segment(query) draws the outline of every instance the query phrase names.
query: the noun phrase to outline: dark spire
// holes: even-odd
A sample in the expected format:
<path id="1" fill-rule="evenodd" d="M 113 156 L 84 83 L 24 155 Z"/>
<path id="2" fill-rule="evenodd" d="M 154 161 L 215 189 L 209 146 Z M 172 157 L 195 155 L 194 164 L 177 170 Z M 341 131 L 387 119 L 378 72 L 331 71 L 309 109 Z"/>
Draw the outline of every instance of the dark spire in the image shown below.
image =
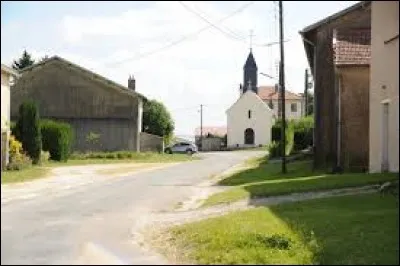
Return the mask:
<path id="1" fill-rule="evenodd" d="M 245 92 L 248 90 L 248 86 L 246 86 L 249 82 L 250 80 L 251 84 L 251 90 L 252 90 L 256 93 L 258 92 L 257 75 L 257 65 L 254 58 L 252 51 L 250 48 L 250 52 L 245 63 L 244 68 L 244 77 L 243 84 L 245 84 L 245 86 L 243 86 L 243 92 Z"/>

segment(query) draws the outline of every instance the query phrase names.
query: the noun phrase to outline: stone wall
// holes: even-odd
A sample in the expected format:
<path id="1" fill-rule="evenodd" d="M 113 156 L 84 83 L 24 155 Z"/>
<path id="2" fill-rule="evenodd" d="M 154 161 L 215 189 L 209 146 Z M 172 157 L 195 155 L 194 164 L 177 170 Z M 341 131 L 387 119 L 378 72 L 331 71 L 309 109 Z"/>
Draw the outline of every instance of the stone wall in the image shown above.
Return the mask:
<path id="1" fill-rule="evenodd" d="M 202 151 L 217 151 L 221 150 L 221 145 L 222 141 L 221 138 L 203 138 L 202 141 Z"/>
<path id="2" fill-rule="evenodd" d="M 140 135 L 140 151 L 143 152 L 150 152 L 148 151 L 157 152 L 163 152 L 164 150 L 164 141 L 163 137 L 146 133 L 145 132 L 141 132 Z"/>

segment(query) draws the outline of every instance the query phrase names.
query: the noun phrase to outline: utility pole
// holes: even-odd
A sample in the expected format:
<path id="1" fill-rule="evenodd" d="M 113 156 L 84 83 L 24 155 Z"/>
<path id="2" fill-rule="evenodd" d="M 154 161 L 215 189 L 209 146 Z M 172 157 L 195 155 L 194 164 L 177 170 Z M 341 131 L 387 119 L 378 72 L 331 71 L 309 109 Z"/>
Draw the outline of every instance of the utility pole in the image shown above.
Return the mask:
<path id="1" fill-rule="evenodd" d="M 308 107 L 307 109 L 308 103 L 308 84 L 309 86 L 308 81 L 308 69 L 306 69 L 305 72 L 305 81 L 304 96 L 304 100 L 305 104 L 304 109 L 304 116 L 307 116 L 307 111 Z"/>
<path id="2" fill-rule="evenodd" d="M 282 154 L 282 173 L 286 173 L 287 172 L 286 165 L 286 156 L 285 152 L 286 140 L 286 125 L 285 102 L 285 91 L 284 58 L 284 46 L 283 17 L 283 12 L 282 1 L 279 1 L 279 25 L 280 41 L 279 39 L 280 45 L 280 76 L 279 74 L 280 80 L 279 80 L 281 90 L 282 110 L 282 128 L 281 132 Z"/>
<path id="3" fill-rule="evenodd" d="M 202 146 L 203 132 L 203 106 L 201 103 L 200 108 L 200 143 L 199 147 L 201 151 L 202 150 Z"/>

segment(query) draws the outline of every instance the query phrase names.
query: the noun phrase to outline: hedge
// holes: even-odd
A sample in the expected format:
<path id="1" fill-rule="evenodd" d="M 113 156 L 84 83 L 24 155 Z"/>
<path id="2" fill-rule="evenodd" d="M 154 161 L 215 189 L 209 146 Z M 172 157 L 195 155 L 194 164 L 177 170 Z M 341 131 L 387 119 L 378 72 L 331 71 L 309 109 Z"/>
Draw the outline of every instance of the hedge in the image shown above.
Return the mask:
<path id="1" fill-rule="evenodd" d="M 37 164 L 40 163 L 40 158 L 42 147 L 41 132 L 39 122 L 39 112 L 36 103 L 32 101 L 26 101 L 20 105 L 19 110 L 19 114 L 17 122 L 15 128 L 15 135 L 17 139 L 21 141 L 22 147 L 27 153 L 32 160 L 33 164 Z"/>
<path id="2" fill-rule="evenodd" d="M 43 150 L 50 152 L 50 159 L 58 161 L 67 161 L 70 155 L 73 138 L 73 132 L 72 128 L 69 124 L 61 122 L 50 120 L 42 120 L 40 124 L 41 132 L 42 132 Z"/>

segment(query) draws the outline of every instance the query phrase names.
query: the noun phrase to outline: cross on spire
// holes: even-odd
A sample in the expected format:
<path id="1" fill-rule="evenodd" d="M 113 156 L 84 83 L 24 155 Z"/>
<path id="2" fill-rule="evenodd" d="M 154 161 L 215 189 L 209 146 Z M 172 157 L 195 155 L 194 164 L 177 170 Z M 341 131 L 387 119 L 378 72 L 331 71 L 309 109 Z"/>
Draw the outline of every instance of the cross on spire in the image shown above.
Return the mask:
<path id="1" fill-rule="evenodd" d="M 250 52 L 252 49 L 252 39 L 254 35 L 253 32 L 253 30 L 250 30 L 249 39 L 250 37 Z"/>

